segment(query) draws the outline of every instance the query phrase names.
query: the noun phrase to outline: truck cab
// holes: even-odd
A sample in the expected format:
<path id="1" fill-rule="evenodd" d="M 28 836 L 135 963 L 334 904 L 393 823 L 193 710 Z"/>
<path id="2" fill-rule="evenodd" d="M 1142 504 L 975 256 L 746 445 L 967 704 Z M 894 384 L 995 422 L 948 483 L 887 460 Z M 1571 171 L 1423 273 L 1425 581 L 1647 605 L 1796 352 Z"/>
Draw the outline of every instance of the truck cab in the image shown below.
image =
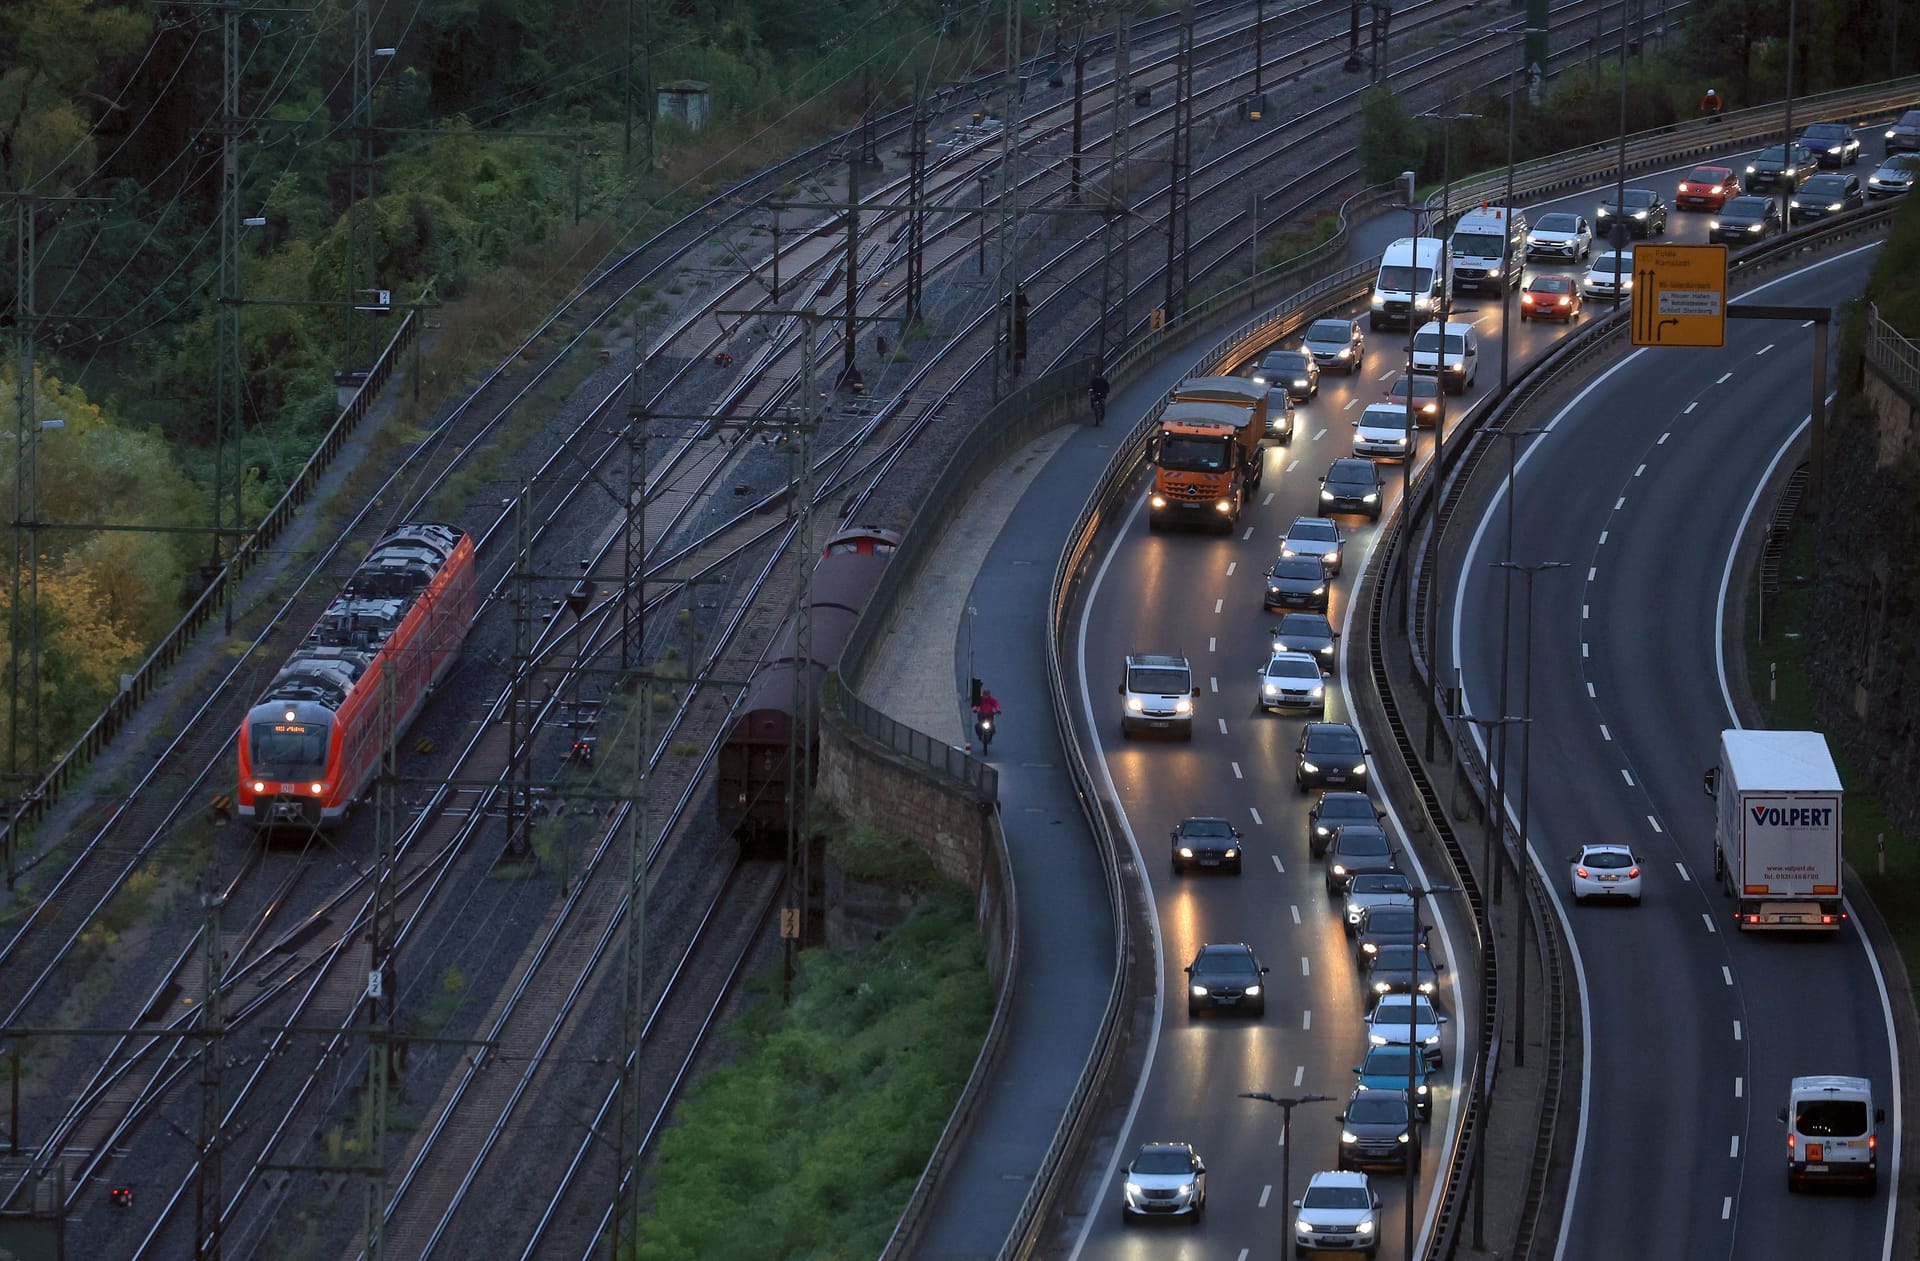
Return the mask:
<path id="1" fill-rule="evenodd" d="M 1204 525 L 1230 533 L 1261 477 L 1260 438 L 1265 422 L 1265 389 L 1239 377 L 1230 379 L 1260 395 L 1257 409 L 1238 402 L 1182 399 L 1178 393 L 1162 412 L 1160 427 L 1149 446 L 1149 459 L 1156 468 L 1150 502 L 1150 524 L 1155 528 L 1176 524 Z"/>
<path id="2" fill-rule="evenodd" d="M 1873 1105 L 1872 1082 L 1864 1077 L 1823 1075 L 1796 1077 L 1791 1081 L 1788 1105 L 1777 1115 L 1788 1131 L 1787 1189 L 1797 1193 L 1813 1182 L 1851 1183 L 1870 1195 L 1877 1189 L 1877 1139 L 1873 1126 L 1885 1120 L 1885 1111 Z"/>

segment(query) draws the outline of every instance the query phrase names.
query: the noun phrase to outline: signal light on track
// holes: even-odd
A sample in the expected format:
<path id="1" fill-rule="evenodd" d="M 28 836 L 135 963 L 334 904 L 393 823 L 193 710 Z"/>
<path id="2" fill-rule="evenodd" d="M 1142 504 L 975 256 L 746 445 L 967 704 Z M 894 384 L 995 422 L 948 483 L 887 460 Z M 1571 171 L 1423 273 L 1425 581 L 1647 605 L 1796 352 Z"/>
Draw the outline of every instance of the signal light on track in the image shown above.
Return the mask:
<path id="1" fill-rule="evenodd" d="M 117 1186 L 110 1189 L 109 1194 L 110 1202 L 117 1207 L 130 1208 L 133 1204 L 133 1191 L 130 1187 L 122 1186 Z"/>

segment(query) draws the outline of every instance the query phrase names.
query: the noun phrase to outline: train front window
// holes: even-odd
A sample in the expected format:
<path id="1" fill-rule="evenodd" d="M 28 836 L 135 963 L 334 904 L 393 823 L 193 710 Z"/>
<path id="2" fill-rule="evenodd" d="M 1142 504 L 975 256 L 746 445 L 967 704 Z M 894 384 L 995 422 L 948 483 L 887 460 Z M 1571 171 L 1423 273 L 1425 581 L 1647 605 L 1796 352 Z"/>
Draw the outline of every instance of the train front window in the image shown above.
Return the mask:
<path id="1" fill-rule="evenodd" d="M 316 723 L 255 722 L 251 730 L 250 762 L 253 774 L 262 780 L 289 781 L 321 780 L 325 773 L 327 757 L 328 726 Z"/>

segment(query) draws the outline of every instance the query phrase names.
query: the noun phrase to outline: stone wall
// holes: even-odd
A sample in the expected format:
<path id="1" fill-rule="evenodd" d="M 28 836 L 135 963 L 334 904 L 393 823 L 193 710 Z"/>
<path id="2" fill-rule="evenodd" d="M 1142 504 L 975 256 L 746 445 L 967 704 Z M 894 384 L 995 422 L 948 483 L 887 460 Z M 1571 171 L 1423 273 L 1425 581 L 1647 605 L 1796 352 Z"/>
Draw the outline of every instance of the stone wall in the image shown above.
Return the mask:
<path id="1" fill-rule="evenodd" d="M 910 838 L 921 846 L 942 876 L 979 893 L 991 822 L 992 804 L 960 782 L 940 776 L 923 764 L 905 758 L 864 737 L 829 706 L 821 720 L 816 794 L 851 820 L 889 834 Z"/>

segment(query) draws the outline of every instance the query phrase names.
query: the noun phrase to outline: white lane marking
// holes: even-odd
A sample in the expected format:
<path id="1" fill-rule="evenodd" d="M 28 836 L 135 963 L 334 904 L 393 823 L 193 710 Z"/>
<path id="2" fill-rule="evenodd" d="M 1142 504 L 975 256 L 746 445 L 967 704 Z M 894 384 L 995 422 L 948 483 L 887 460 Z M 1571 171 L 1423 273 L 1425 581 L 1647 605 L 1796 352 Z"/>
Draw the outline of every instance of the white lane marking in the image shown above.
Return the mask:
<path id="1" fill-rule="evenodd" d="M 1722 375 L 1716 382 L 1716 384 L 1724 384 L 1730 379 L 1733 374 L 1729 372 Z"/>
<path id="2" fill-rule="evenodd" d="M 1756 357 L 1764 355 L 1772 350 L 1775 344 L 1769 343 L 1756 352 Z"/>
<path id="3" fill-rule="evenodd" d="M 1278 855 L 1271 855 L 1270 858 L 1278 874 L 1285 874 L 1285 870 L 1282 861 Z"/>
<path id="4" fill-rule="evenodd" d="M 1582 620 L 1588 620 L 1590 617 L 1590 606 L 1586 604 L 1583 604 L 1582 609 Z"/>
<path id="5" fill-rule="evenodd" d="M 1728 986 L 1732 986 L 1734 983 L 1730 968 L 1729 966 L 1723 964 L 1722 969 L 1724 982 Z"/>
<path id="6" fill-rule="evenodd" d="M 1634 782 L 1630 774 L 1625 768 L 1621 768 L 1620 772 L 1624 780 L 1629 787 L 1634 787 Z"/>
<path id="7" fill-rule="evenodd" d="M 1255 824 L 1258 825 L 1263 825 L 1263 820 L 1257 808 L 1249 806 L 1249 809 Z"/>
<path id="8" fill-rule="evenodd" d="M 1216 694 L 1219 690 L 1218 681 L 1216 676 L 1210 676 L 1209 680 L 1210 686 L 1210 690 Z"/>
<path id="9" fill-rule="evenodd" d="M 1730 1158 L 1738 1158 L 1739 1152 L 1739 1136 L 1736 1134 L 1731 1136 L 1730 1150 L 1729 1154 Z"/>
<path id="10" fill-rule="evenodd" d="M 1738 1019 L 1733 1022 L 1733 1036 L 1735 1041 L 1742 1041 L 1742 1032 L 1741 1023 Z"/>
<path id="11" fill-rule="evenodd" d="M 1800 327 L 1804 328 L 1813 326 L 1814 322 L 1815 321 L 1809 320 L 1802 323 Z"/>
<path id="12" fill-rule="evenodd" d="M 1647 819 L 1650 825 L 1656 833 L 1661 833 L 1663 830 L 1656 817 L 1648 814 Z"/>
<path id="13" fill-rule="evenodd" d="M 1236 1261 L 1248 1261 L 1250 1249 L 1246 1248 L 1242 1248 L 1239 1253 Z"/>
<path id="14" fill-rule="evenodd" d="M 1251 539 L 1253 531 L 1253 527 L 1249 526 L 1243 534 L 1243 542 Z"/>
<path id="15" fill-rule="evenodd" d="M 1702 912 L 1702 918 L 1708 932 L 1716 934 L 1717 930 L 1710 914 Z"/>
<path id="16" fill-rule="evenodd" d="M 1326 428 L 1322 426 L 1313 436 L 1313 441 L 1317 441 L 1324 437 L 1327 432 Z"/>
<path id="17" fill-rule="evenodd" d="M 1383 382 L 1387 381 L 1397 374 L 1397 369 L 1390 369 L 1377 377 L 1377 380 Z"/>
<path id="18" fill-rule="evenodd" d="M 1743 1097 L 1743 1077 L 1736 1076 L 1734 1084 L 1734 1097 L 1739 1098 Z"/>
<path id="19" fill-rule="evenodd" d="M 1687 882 L 1691 882 L 1690 873 L 1684 864 L 1676 861 L 1675 865 L 1682 880 Z"/>
<path id="20" fill-rule="evenodd" d="M 1606 544 L 1610 532 L 1604 529 L 1599 536 L 1599 541 L 1598 545 L 1603 546 Z"/>
<path id="21" fill-rule="evenodd" d="M 1697 401 L 1688 404 L 1684 410 L 1683 414 L 1692 414 L 1698 405 Z"/>
<path id="22" fill-rule="evenodd" d="M 1311 1026 L 1311 1014 L 1310 1010 L 1303 1010 L 1303 1030 L 1310 1030 Z"/>
<path id="23" fill-rule="evenodd" d="M 1237 761 L 1233 761 L 1231 766 L 1236 779 L 1243 779 L 1244 777 L 1241 769 Z"/>
<path id="24" fill-rule="evenodd" d="M 1303 977 L 1311 975 L 1309 957 L 1301 956 L 1301 965 Z"/>
<path id="25" fill-rule="evenodd" d="M 1595 580 L 1597 573 L 1597 567 L 1590 567 L 1587 580 L 1590 584 Z"/>
<path id="26" fill-rule="evenodd" d="M 1271 505 L 1275 497 L 1275 492 L 1270 492 L 1262 499 L 1262 506 L 1267 506 Z"/>
<path id="27" fill-rule="evenodd" d="M 1592 682 L 1588 682 L 1586 685 L 1588 694 L 1590 698 L 1595 698 L 1596 694 L 1594 686 Z"/>
<path id="28" fill-rule="evenodd" d="M 1210 637 L 1208 641 L 1208 649 L 1210 652 L 1217 651 L 1217 637 Z"/>
<path id="29" fill-rule="evenodd" d="M 1267 1207 L 1272 1190 L 1271 1184 L 1264 1185 L 1259 1198 L 1258 1207 L 1263 1208 Z"/>
<path id="30" fill-rule="evenodd" d="M 1625 497 L 1623 496 L 1617 499 L 1615 506 L 1614 511 L 1618 512 L 1622 509 L 1626 501 Z"/>
<path id="31" fill-rule="evenodd" d="M 1224 735 L 1228 734 L 1226 721 L 1223 717 L 1219 719 L 1217 719 L 1219 727 L 1220 733 Z"/>
<path id="32" fill-rule="evenodd" d="M 1226 576 L 1232 577 L 1237 569 L 1237 561 L 1233 561 L 1229 563 L 1226 572 Z"/>
<path id="33" fill-rule="evenodd" d="M 1216 602 L 1214 611 L 1217 615 L 1222 612 L 1224 603 L 1223 599 L 1216 599 Z"/>
<path id="34" fill-rule="evenodd" d="M 1298 467 L 1299 460 L 1296 458 L 1289 462 L 1285 471 L 1290 473 Z"/>
<path id="35" fill-rule="evenodd" d="M 1671 435 L 1671 430 L 1662 434 L 1655 444 L 1658 445 L 1663 445 L 1667 442 Z"/>
<path id="36" fill-rule="evenodd" d="M 1297 1087 L 1303 1084 L 1304 1076 L 1304 1065 L 1296 1066 L 1296 1073 L 1293 1085 Z"/>
<path id="37" fill-rule="evenodd" d="M 1290 905 L 1290 909 L 1293 922 L 1297 925 L 1302 924 L 1302 919 L 1298 905 Z"/>
<path id="38" fill-rule="evenodd" d="M 1343 410 L 1350 410 L 1361 402 L 1359 398 L 1355 398 L 1350 400 Z"/>
<path id="39" fill-rule="evenodd" d="M 1647 466 L 1644 462 L 1636 469 L 1634 476 L 1637 477 L 1642 476 L 1646 470 Z"/>
<path id="40" fill-rule="evenodd" d="M 1600 725 L 1600 731 L 1605 741 L 1611 742 L 1611 736 L 1607 726 L 1604 723 Z"/>
<path id="41" fill-rule="evenodd" d="M 1722 1212 L 1721 1217 L 1723 1221 L 1730 1219 L 1732 1208 L 1732 1197 L 1728 1196 L 1723 1198 Z"/>
<path id="42" fill-rule="evenodd" d="M 1583 658 L 1590 658 L 1590 643 L 1582 641 L 1582 654 Z"/>

